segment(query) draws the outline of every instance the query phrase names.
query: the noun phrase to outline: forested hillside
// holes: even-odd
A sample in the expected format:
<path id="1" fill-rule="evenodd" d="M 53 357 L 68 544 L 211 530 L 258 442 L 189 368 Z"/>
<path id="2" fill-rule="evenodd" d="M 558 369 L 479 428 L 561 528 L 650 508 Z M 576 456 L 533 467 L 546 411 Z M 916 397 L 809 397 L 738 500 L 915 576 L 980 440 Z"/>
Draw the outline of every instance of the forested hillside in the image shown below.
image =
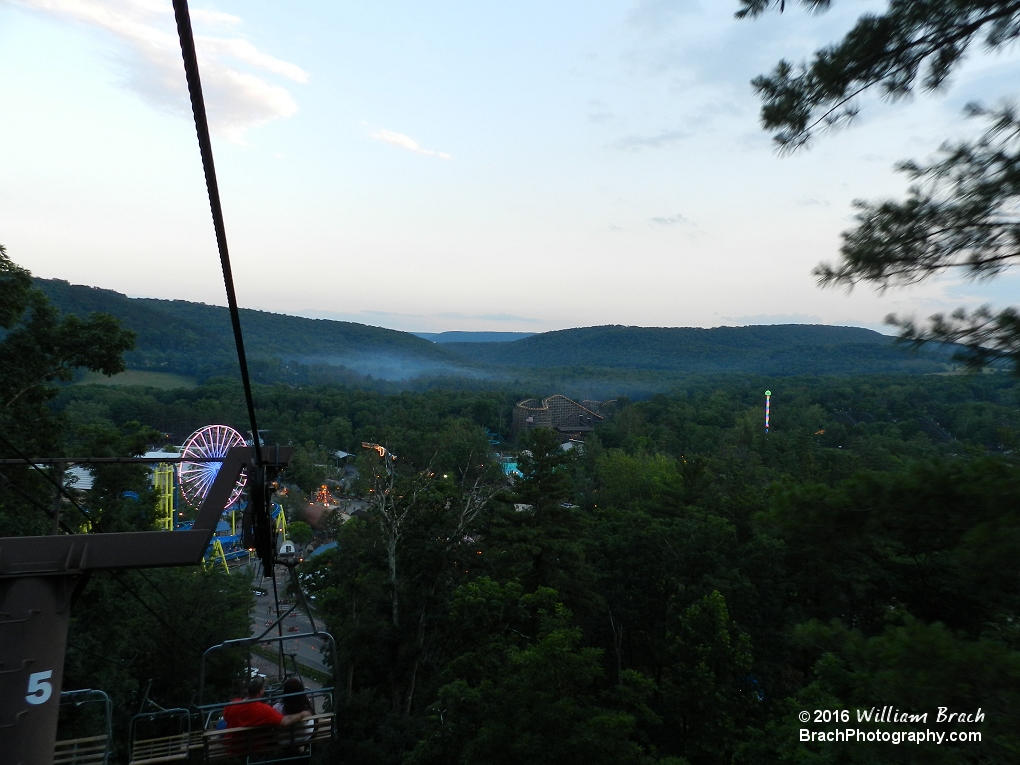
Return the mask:
<path id="1" fill-rule="evenodd" d="M 767 374 L 838 374 L 903 371 L 928 372 L 940 369 L 943 359 L 916 356 L 894 345 L 891 338 L 867 329 L 816 325 L 774 325 L 769 326 L 698 328 L 655 328 L 616 326 L 602 326 L 548 332 L 507 343 L 449 343 L 445 347 L 469 360 L 520 368 L 541 368 L 578 366 L 684 372 L 734 371 Z"/>
<path id="2" fill-rule="evenodd" d="M 274 441 L 300 445 L 285 478 L 292 520 L 300 517 L 303 498 L 334 472 L 331 450 L 353 451 L 360 476 L 350 495 L 370 498 L 367 516 L 329 529 L 338 547 L 302 565 L 309 591 L 339 647 L 341 739 L 316 762 L 352 761 L 394 765 L 470 762 L 713 765 L 740 763 L 1012 762 L 1020 739 L 1020 644 L 1013 616 L 1020 605 L 1020 484 L 1016 477 L 1020 411 L 1016 381 L 1005 375 L 893 376 L 776 378 L 733 374 L 692 377 L 672 394 L 620 405 L 580 452 L 564 453 L 552 432 L 538 431 L 525 442 L 498 447 L 516 459 L 525 477 L 509 485 L 491 454 L 487 430 L 508 436 L 510 407 L 528 390 L 383 394 L 358 388 L 256 386 L 258 416 Z M 115 432 L 137 421 L 179 435 L 208 422 L 245 423 L 239 385 L 225 382 L 177 391 L 75 386 L 62 389 L 53 407 L 72 433 Z M 800 710 L 882 707 L 929 714 L 928 723 L 856 726 L 888 732 L 969 730 L 983 734 L 981 743 L 840 746 L 799 742 Z M 100 625 L 83 611 L 71 636 L 76 647 L 115 629 L 118 617 L 101 608 L 113 594 L 91 589 Z M 986 714 L 980 725 L 935 725 L 937 706 Z M 361 441 L 381 443 L 400 456 L 392 474 Z M 98 664 L 74 664 L 76 683 L 106 682 Z M 763 392 L 772 389 L 772 432 L 763 433 Z M 140 670 L 144 660 L 122 646 L 110 656 Z M 157 611 L 170 620 L 186 590 Z"/>
<path id="3" fill-rule="evenodd" d="M 350 452 L 355 477 L 344 492 L 364 506 L 364 517 L 333 516 L 317 534 L 337 545 L 301 564 L 300 579 L 337 644 L 339 740 L 317 750 L 313 761 L 413 765 L 464 763 L 584 763 L 588 765 L 748 765 L 761 763 L 1014 762 L 1020 743 L 1020 639 L 1014 617 L 1020 605 L 1019 385 L 1007 374 L 778 377 L 730 373 L 675 377 L 673 391 L 635 403 L 623 397 L 581 448 L 563 451 L 558 433 L 541 429 L 509 442 L 513 402 L 554 391 L 516 386 L 387 394 L 358 385 L 254 385 L 255 403 L 263 438 L 296 447 L 279 492 L 295 534 L 312 491 L 341 475 L 335 451 Z M 196 427 L 216 423 L 247 425 L 240 384 L 229 379 L 177 390 L 57 384 L 79 368 L 115 374 L 134 338 L 109 317 L 60 317 L 31 286 L 25 273 L 4 260 L 1 347 L 21 364 L 0 366 L 4 454 L 127 456 L 182 439 Z M 250 569 L 95 573 L 75 600 L 64 674 L 65 688 L 103 688 L 114 701 L 115 762 L 125 762 L 130 721 L 146 695 L 162 706 L 187 706 L 194 700 L 200 655 L 210 645 L 249 634 L 253 611 Z M 92 489 L 76 491 L 58 521 L 63 534 L 152 530 L 156 499 L 145 464 L 96 464 Z M 0 497 L 0 535 L 39 535 L 51 532 L 52 485 L 30 464 L 8 464 Z M 224 702 L 239 694 L 246 672 L 239 657 L 224 660 L 207 679 L 209 693 Z M 825 732 L 849 726 L 903 743 L 803 742 L 801 731 Z M 856 711 L 887 705 L 917 719 L 860 723 Z M 914 738 L 975 733 L 980 739 L 917 744 Z M 936 718 L 941 707 L 973 718 L 947 725 Z M 764 432 L 763 390 L 772 390 L 771 431 Z M 362 442 L 382 444 L 394 458 L 384 462 Z M 848 718 L 812 720 L 813 710 L 834 710 Z M 501 462 L 515 461 L 522 475 L 509 480 Z"/>
<path id="4" fill-rule="evenodd" d="M 301 384 L 335 381 L 393 390 L 384 380 L 414 388 L 477 385 L 512 385 L 540 388 L 555 387 L 570 395 L 600 397 L 618 394 L 644 396 L 674 388 L 687 373 L 742 372 L 784 376 L 802 374 L 928 373 L 947 370 L 948 352 L 913 353 L 876 332 L 860 328 L 801 325 L 699 328 L 654 328 L 611 326 L 555 331 L 513 339 L 526 333 L 499 333 L 499 342 L 481 342 L 488 333 L 441 333 L 425 337 L 355 323 L 307 319 L 242 308 L 241 317 L 254 379 L 268 383 L 280 381 Z M 34 280 L 61 311 L 83 317 L 96 310 L 111 313 L 137 334 L 137 347 L 125 357 L 130 368 L 183 374 L 199 379 L 237 376 L 228 312 L 222 307 L 189 302 L 129 298 L 113 291 L 70 284 L 60 280 Z M 458 336 L 470 337 L 470 342 L 457 341 Z"/>
<path id="5" fill-rule="evenodd" d="M 303 318 L 241 308 L 241 320 L 250 357 L 264 378 L 285 379 L 301 374 L 299 367 L 344 367 L 362 374 L 397 380 L 427 374 L 437 374 L 459 365 L 459 359 L 443 351 L 442 347 L 410 334 L 356 323 Z M 131 298 L 110 290 L 70 284 L 66 281 L 37 279 L 33 281 L 63 313 L 85 316 L 91 312 L 106 312 L 119 318 L 124 326 L 137 333 L 137 347 L 125 356 L 130 368 L 172 372 L 201 377 L 236 374 L 236 356 L 227 308 L 186 301 Z"/>

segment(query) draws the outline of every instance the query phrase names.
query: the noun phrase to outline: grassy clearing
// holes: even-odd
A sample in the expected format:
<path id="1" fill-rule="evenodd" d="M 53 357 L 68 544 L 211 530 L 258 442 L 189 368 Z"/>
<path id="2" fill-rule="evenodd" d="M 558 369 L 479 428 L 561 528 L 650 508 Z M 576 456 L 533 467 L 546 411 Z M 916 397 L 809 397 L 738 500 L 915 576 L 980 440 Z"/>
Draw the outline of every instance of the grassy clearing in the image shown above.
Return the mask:
<path id="1" fill-rule="evenodd" d="M 194 388 L 197 384 L 193 378 L 177 374 L 156 372 L 141 370 L 128 370 L 122 373 L 109 377 L 97 372 L 86 372 L 82 379 L 75 384 L 81 385 L 138 386 L 144 386 L 162 389 Z"/>

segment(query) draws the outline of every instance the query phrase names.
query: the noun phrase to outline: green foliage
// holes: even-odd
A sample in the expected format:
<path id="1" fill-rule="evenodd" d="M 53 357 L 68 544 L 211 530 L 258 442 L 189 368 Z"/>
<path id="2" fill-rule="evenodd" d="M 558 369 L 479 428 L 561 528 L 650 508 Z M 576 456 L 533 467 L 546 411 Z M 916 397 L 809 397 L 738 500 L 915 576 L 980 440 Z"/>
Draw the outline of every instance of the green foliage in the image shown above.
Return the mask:
<path id="1" fill-rule="evenodd" d="M 286 474 L 288 481 L 299 488 L 306 495 L 312 495 L 326 480 L 335 481 L 339 476 L 339 471 L 336 466 L 337 460 L 332 451 L 312 442 L 308 442 L 304 445 L 296 447 L 293 459 L 288 467 Z"/>
<path id="2" fill-rule="evenodd" d="M 4 441 L 0 446 L 0 454 L 14 458 L 13 448 L 24 455 L 54 454 L 63 444 L 61 420 L 51 409 L 50 403 L 58 391 L 58 383 L 70 380 L 75 370 L 86 369 L 111 374 L 124 370 L 123 353 L 134 345 L 134 333 L 121 329 L 117 320 L 106 314 L 92 313 L 85 318 L 61 316 L 40 291 L 32 287 L 30 273 L 10 260 L 4 248 L 0 247 L 0 357 L 4 360 L 0 367 L 0 432 Z M 44 534 L 50 524 L 41 511 L 52 506 L 53 487 L 27 465 L 7 467 L 0 474 L 0 486 L 8 489 L 0 495 L 0 535 Z"/>
<path id="3" fill-rule="evenodd" d="M 940 371 L 945 365 L 938 353 L 922 358 L 892 346 L 887 337 L 861 328 L 795 325 L 750 327 L 690 328 L 593 327 L 544 333 L 513 342 L 467 342 L 435 344 L 411 334 L 346 322 L 307 319 L 242 309 L 242 322 L 249 351 L 250 372 L 256 382 L 307 386 L 336 382 L 393 393 L 406 388 L 490 390 L 499 382 L 538 389 L 558 389 L 581 398 L 618 396 L 623 391 L 641 396 L 667 389 L 684 373 L 737 371 L 782 375 Z M 98 309 L 112 313 L 137 334 L 137 348 L 125 356 L 131 369 L 176 373 L 201 381 L 238 375 L 227 309 L 184 301 L 133 299 L 112 291 L 69 284 L 59 280 L 34 281 L 63 313 L 82 317 Z M 493 429 L 505 429 L 492 408 L 471 413 L 474 422 Z"/>
<path id="4" fill-rule="evenodd" d="M 400 364 L 437 368 L 456 360 L 440 346 L 410 334 L 348 322 L 307 319 L 242 308 L 241 317 L 254 380 L 306 382 L 315 377 L 315 365 L 341 364 L 358 371 L 361 375 L 391 371 L 398 374 Z M 63 280 L 35 280 L 36 284 L 65 315 L 84 316 L 98 310 L 113 314 L 138 334 L 137 349 L 126 357 L 133 368 L 175 372 L 204 379 L 219 375 L 237 375 L 237 364 L 228 311 L 223 307 L 178 300 L 132 299 L 114 291 L 69 284 Z M 325 379 L 341 379 L 343 375 L 324 373 Z"/>
<path id="5" fill-rule="evenodd" d="M 1020 731 L 1012 710 L 1020 699 L 1020 655 L 995 641 L 965 639 L 938 623 L 926 624 L 906 615 L 877 635 L 867 638 L 836 621 L 828 624 L 812 621 L 797 628 L 792 637 L 795 648 L 814 658 L 808 681 L 761 738 L 756 737 L 743 746 L 739 762 L 755 762 L 763 755 L 778 763 L 951 763 L 970 761 L 993 764 L 1014 762 Z M 852 728 L 897 732 L 933 730 L 948 735 L 951 731 L 980 730 L 981 742 L 960 743 L 947 740 L 941 745 L 908 743 L 899 744 L 856 742 L 841 746 L 824 743 L 797 744 L 799 729 L 804 725 L 796 720 L 798 709 L 848 709 Z M 927 714 L 916 723 L 857 720 L 857 709 L 880 711 L 883 705 L 911 714 Z M 938 723 L 939 706 L 951 712 L 983 713 L 986 719 L 979 724 Z M 812 725 L 815 730 L 831 730 L 844 725 Z"/>
<path id="6" fill-rule="evenodd" d="M 771 75 L 756 78 L 753 84 L 764 102 L 761 114 L 763 128 L 776 132 L 775 140 L 782 147 L 799 147 L 809 140 L 815 130 L 850 120 L 857 114 L 856 96 L 876 86 L 886 98 L 901 99 L 911 95 L 919 78 L 923 89 L 938 90 L 974 42 L 980 37 L 988 48 L 995 49 L 1009 44 L 1020 32 L 1020 12 L 1011 0 L 963 0 L 955 3 L 942 0 L 891 0 L 884 14 L 865 13 L 839 44 L 817 50 L 810 65 L 797 66 L 785 60 L 779 63 Z M 742 0 L 738 17 L 757 17 L 772 7 L 785 8 L 785 0 Z M 816 10 L 825 10 L 832 0 L 802 0 L 802 4 Z"/>
<path id="7" fill-rule="evenodd" d="M 556 589 L 568 605 L 583 613 L 592 610 L 591 574 L 581 541 L 585 519 L 579 508 L 568 501 L 572 496 L 572 477 L 568 466 L 574 457 L 561 449 L 559 434 L 545 428 L 537 428 L 524 435 L 517 464 L 524 477 L 514 485 L 513 491 L 495 512 L 487 538 L 492 554 L 489 564 L 497 568 L 501 576 L 519 579 L 531 591 L 544 587 Z"/>
<path id="8" fill-rule="evenodd" d="M 856 226 L 844 233 L 839 264 L 822 264 L 815 271 L 822 284 L 852 286 L 862 281 L 881 287 L 917 282 L 950 269 L 958 269 L 971 278 L 991 278 L 1015 263 L 1020 254 L 1015 210 L 1020 191 L 1016 168 L 1020 151 L 1020 122 L 1012 105 L 992 110 L 970 103 L 967 113 L 987 119 L 988 129 L 978 140 L 944 144 L 937 159 L 926 167 L 910 160 L 898 166 L 913 182 L 904 201 L 857 202 Z M 784 59 L 770 76 L 756 77 L 753 84 L 763 100 L 761 120 L 783 150 L 803 146 L 817 129 L 848 121 L 857 114 L 856 97 L 875 86 L 889 99 L 909 97 L 918 79 L 926 90 L 940 89 L 971 46 L 981 37 L 987 49 L 1001 49 L 1020 36 L 1020 8 L 1010 0 L 892 0 L 883 15 L 864 14 L 840 43 L 817 51 L 811 64 L 797 67 Z M 959 358 L 977 369 L 1005 358 L 1020 374 L 1020 321 L 1015 307 L 996 312 L 986 306 L 971 312 L 961 308 L 949 316 L 935 314 L 926 328 L 891 314 L 886 321 L 901 328 L 901 338 L 917 348 L 927 342 L 963 344 Z M 743 0 L 739 16 L 758 16 L 773 5 L 785 6 L 784 0 Z M 802 0 L 815 9 L 827 8 L 828 0 Z"/>
<path id="9" fill-rule="evenodd" d="M 900 168 L 915 181 L 905 202 L 859 203 L 858 227 L 844 237 L 843 260 L 838 269 L 822 268 L 819 273 L 825 282 L 851 284 L 862 279 L 883 285 L 917 281 L 944 270 L 959 269 L 972 278 L 994 277 L 1018 258 L 1016 222 L 1008 222 L 1020 196 L 1020 180 L 1014 171 L 1020 159 L 1020 120 L 1012 107 L 993 112 L 971 105 L 971 116 L 985 116 L 990 126 L 977 142 L 943 146 L 938 161 L 924 168 L 910 161 Z M 927 330 L 918 327 L 910 320 L 889 319 L 903 329 L 903 338 L 918 344 L 929 339 L 966 345 L 959 357 L 975 369 L 1006 358 L 1020 374 L 1020 318 L 1015 308 L 1008 308 L 995 315 L 987 305 L 970 313 L 960 308 L 950 316 L 934 315 Z"/>
<path id="10" fill-rule="evenodd" d="M 288 524 L 288 533 L 290 538 L 297 546 L 299 550 L 304 548 L 312 540 L 314 532 L 311 527 L 307 523 L 300 521 L 293 521 Z"/>
<path id="11" fill-rule="evenodd" d="M 998 460 L 984 459 L 965 462 L 922 464 L 897 473 L 865 473 L 831 488 L 807 484 L 780 491 L 762 522 L 787 542 L 799 605 L 806 616 L 823 619 L 836 618 L 867 632 L 880 628 L 890 608 L 902 608 L 927 621 L 939 621 L 976 635 L 998 613 L 1013 612 L 1020 604 L 1015 584 L 1020 581 L 1020 520 L 1014 508 L 1020 497 L 1020 487 L 1015 466 Z"/>
<path id="12" fill-rule="evenodd" d="M 486 449 L 484 428 L 498 429 L 524 391 L 406 391 L 395 395 L 338 386 L 255 386 L 260 415 L 276 440 L 300 445 L 289 482 L 313 487 L 335 471 L 330 451 L 355 451 L 367 513 L 335 528 L 336 547 L 303 563 L 299 573 L 321 619 L 338 641 L 340 738 L 327 758 L 368 763 L 567 762 L 698 763 L 947 761 L 1006 762 L 1018 739 L 1006 711 L 1016 704 L 1020 634 L 1015 618 L 1020 590 L 1020 487 L 1013 449 L 1020 424 L 1015 379 L 992 374 L 776 379 L 742 375 L 690 378 L 673 393 L 635 402 L 624 400 L 579 453 L 561 451 L 557 433 L 531 431 L 516 459 L 525 476 L 509 484 Z M 54 412 L 70 425 L 67 440 L 93 452 L 133 450 L 147 436 L 138 421 L 171 433 L 215 421 L 244 423 L 239 386 L 223 381 L 172 391 L 68 386 L 54 401 Z M 164 673 L 155 650 L 134 648 L 121 634 L 148 642 L 161 623 L 111 579 L 97 577 L 86 592 L 88 609 L 77 609 L 74 645 L 104 655 L 76 654 L 75 683 L 122 685 L 134 694 L 151 672 L 163 697 L 182 698 L 194 682 L 185 652 Z M 802 745 L 797 739 L 799 710 L 886 704 L 995 710 L 995 723 L 978 727 L 994 744 L 963 749 Z M 134 574 L 124 580 L 181 635 L 168 639 L 197 645 L 246 632 L 247 590 L 211 573 L 202 581 L 154 581 L 170 603 Z M 103 478 L 103 522 L 142 528 L 147 500 L 118 502 L 139 477 L 118 467 Z M 773 432 L 763 433 L 762 392 L 772 390 Z M 385 462 L 361 441 L 385 445 L 398 458 Z M 236 678 L 226 665 L 216 670 L 223 686 Z"/>
<path id="13" fill-rule="evenodd" d="M 30 272 L 14 263 L 9 257 L 4 246 L 0 244 L 0 295 L 4 296 L 0 304 L 0 328 L 10 330 L 20 319 L 29 304 L 32 288 L 31 276 Z"/>
<path id="14" fill-rule="evenodd" d="M 611 706 L 611 698 L 599 690 L 603 673 L 598 650 L 581 646 L 581 630 L 569 626 L 569 613 L 555 602 L 556 592 L 543 588 L 528 596 L 513 582 L 503 587 L 486 578 L 467 584 L 455 593 L 452 610 L 453 628 L 466 637 L 468 645 L 446 674 L 449 681 L 438 690 L 437 699 L 430 709 L 424 736 L 405 761 L 417 765 L 428 763 L 639 763 L 650 762 L 634 739 L 635 718 Z"/>
<path id="15" fill-rule="evenodd" d="M 662 717 L 675 723 L 660 732 L 663 747 L 669 751 L 678 751 L 694 762 L 729 762 L 743 728 L 754 705 L 761 704 L 750 676 L 752 663 L 750 638 L 731 621 L 725 599 L 718 591 L 714 591 L 686 609 L 666 636 L 670 660 L 660 683 Z"/>
<path id="16" fill-rule="evenodd" d="M 605 326 L 547 332 L 510 343 L 449 343 L 445 347 L 472 361 L 511 367 L 522 371 L 536 368 L 583 369 L 590 375 L 612 376 L 618 370 L 649 370 L 660 374 L 668 372 L 745 372 L 786 375 L 805 373 L 830 374 L 894 371 L 935 371 L 940 368 L 936 360 L 912 357 L 891 346 L 889 339 L 873 331 L 858 328 L 803 325 L 699 328 L 657 328 Z"/>
<path id="17" fill-rule="evenodd" d="M 134 333 L 121 329 L 118 321 L 108 314 L 92 313 L 85 317 L 62 316 L 41 291 L 32 288 L 29 272 L 13 263 L 4 250 L 0 249 L 0 319 L 0 355 L 6 362 L 0 367 L 0 428 L 25 448 L 37 448 L 33 441 L 33 431 L 56 430 L 45 404 L 56 394 L 56 383 L 71 380 L 74 370 L 81 368 L 110 375 L 124 370 L 123 354 L 134 346 Z"/>
<path id="18" fill-rule="evenodd" d="M 129 718 L 137 711 L 147 690 L 154 701 L 165 707 L 186 707 L 197 700 L 199 661 L 203 651 L 211 646 L 249 633 L 250 580 L 244 572 L 228 576 L 217 570 L 156 569 L 146 572 L 95 573 L 73 608 L 65 664 L 64 688 L 103 688 L 113 699 L 115 743 L 125 762 Z M 243 664 L 235 656 L 233 662 L 213 664 L 206 678 L 208 699 L 224 701 L 241 688 Z"/>
<path id="19" fill-rule="evenodd" d="M 1012 108 L 993 112 L 972 105 L 970 115 L 984 117 L 989 123 L 986 134 L 974 144 L 964 143 L 943 146 L 936 161 L 924 167 L 909 161 L 899 167 L 913 182 L 906 202 L 858 203 L 857 227 L 846 235 L 839 268 L 823 267 L 817 272 L 824 282 L 849 285 L 862 281 L 874 282 L 881 287 L 913 283 L 955 266 L 972 278 L 989 277 L 1003 270 L 1016 255 L 1015 226 L 1006 223 L 1020 191 L 1020 181 L 1014 170 L 1020 157 L 1020 121 Z"/>

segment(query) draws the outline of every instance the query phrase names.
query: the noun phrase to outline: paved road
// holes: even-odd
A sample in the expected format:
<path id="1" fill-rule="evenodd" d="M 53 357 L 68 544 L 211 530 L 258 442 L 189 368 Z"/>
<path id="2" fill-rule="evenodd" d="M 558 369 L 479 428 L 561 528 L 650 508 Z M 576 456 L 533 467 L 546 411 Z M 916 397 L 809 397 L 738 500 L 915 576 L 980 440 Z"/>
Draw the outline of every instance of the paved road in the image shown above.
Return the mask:
<path id="1" fill-rule="evenodd" d="M 322 649 L 326 642 L 319 638 L 309 638 L 283 640 L 284 654 L 288 655 L 295 654 L 298 663 L 322 672 L 330 671 L 324 663 Z M 268 591 L 268 595 L 256 597 L 256 603 L 252 621 L 252 635 L 261 635 L 276 618 L 272 589 L 272 579 L 264 578 L 260 584 L 256 579 L 255 584 Z M 284 619 L 282 635 L 286 636 L 291 631 L 300 633 L 312 631 L 312 625 L 306 614 L 299 608 Z M 285 575 L 281 570 L 277 575 L 277 591 L 282 595 L 286 592 Z M 265 637 L 277 637 L 279 633 L 278 628 Z M 290 606 L 281 603 L 281 610 L 285 611 Z M 321 630 L 323 625 L 317 619 L 316 626 Z M 273 649 L 275 644 L 267 644 L 268 648 Z"/>

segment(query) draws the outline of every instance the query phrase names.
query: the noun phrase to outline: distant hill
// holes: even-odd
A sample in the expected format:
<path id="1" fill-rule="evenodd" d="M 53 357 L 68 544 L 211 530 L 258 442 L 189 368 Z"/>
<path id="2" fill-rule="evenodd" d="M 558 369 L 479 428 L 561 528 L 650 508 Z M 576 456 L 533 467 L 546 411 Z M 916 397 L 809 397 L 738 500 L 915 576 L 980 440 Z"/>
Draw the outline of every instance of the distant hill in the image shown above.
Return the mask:
<path id="1" fill-rule="evenodd" d="M 465 331 L 447 331 L 439 333 L 412 333 L 418 337 L 429 340 L 432 342 L 442 344 L 460 342 L 476 343 L 481 342 L 510 342 L 533 336 L 536 333 L 520 332 L 506 332 L 484 331 L 475 332 Z"/>
<path id="2" fill-rule="evenodd" d="M 781 325 L 703 329 L 600 326 L 535 334 L 521 333 L 455 332 L 437 333 L 438 342 L 408 333 L 349 322 L 304 318 L 242 308 L 241 318 L 250 365 L 256 381 L 305 383 L 344 380 L 360 385 L 367 377 L 389 381 L 432 380 L 429 384 L 460 385 L 481 381 L 537 390 L 570 386 L 570 390 L 661 391 L 685 374 L 734 372 L 773 375 L 929 372 L 946 370 L 945 357 L 917 356 L 894 344 L 891 338 L 867 329 L 818 325 Z M 131 369 L 187 375 L 200 381 L 215 376 L 237 376 L 237 363 L 227 308 L 185 301 L 130 298 L 115 291 L 70 284 L 66 281 L 37 279 L 36 283 L 62 312 L 83 315 L 95 311 L 110 312 L 138 334 L 138 347 L 126 357 Z"/>
<path id="3" fill-rule="evenodd" d="M 935 359 L 918 356 L 894 344 L 892 338 L 867 329 L 821 325 L 770 325 L 766 326 L 702 328 L 651 328 L 610 325 L 547 332 L 509 343 L 448 343 L 445 347 L 468 361 L 514 368 L 553 368 L 586 367 L 642 369 L 675 372 L 710 372 L 733 371 L 772 374 L 837 374 L 903 371 L 938 371 L 944 366 Z"/>
<path id="4" fill-rule="evenodd" d="M 189 375 L 232 374 L 236 367 L 236 355 L 228 309 L 223 307 L 185 301 L 132 298 L 111 290 L 70 284 L 62 280 L 35 279 L 36 284 L 62 312 L 83 315 L 97 310 L 120 317 L 124 326 L 138 333 L 137 349 L 127 356 L 131 368 L 176 372 Z M 240 312 L 247 353 L 251 360 L 275 360 L 310 365 L 344 366 L 361 374 L 393 379 L 451 372 L 464 363 L 434 343 L 403 332 L 348 322 L 302 318 L 242 308 Z"/>

